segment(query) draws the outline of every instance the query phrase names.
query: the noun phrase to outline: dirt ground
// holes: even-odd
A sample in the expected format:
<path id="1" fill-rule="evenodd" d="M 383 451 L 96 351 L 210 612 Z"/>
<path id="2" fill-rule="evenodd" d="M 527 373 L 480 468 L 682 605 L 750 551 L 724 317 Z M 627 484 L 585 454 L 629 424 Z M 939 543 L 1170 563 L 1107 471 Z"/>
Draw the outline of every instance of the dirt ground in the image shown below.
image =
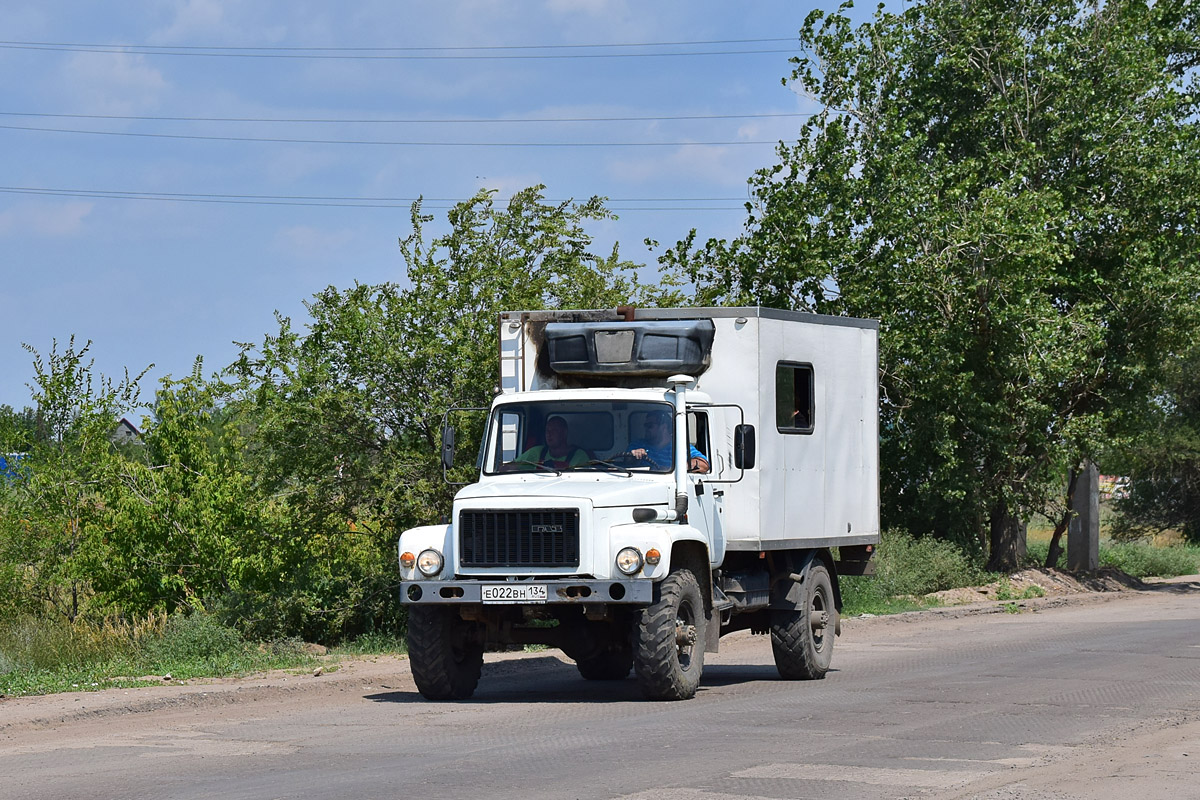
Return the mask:
<path id="1" fill-rule="evenodd" d="M 1012 574 L 1006 581 L 998 581 L 983 586 L 958 588 L 929 594 L 927 598 L 938 600 L 946 605 L 950 605 L 1022 598 L 1022 595 L 1056 597 L 1088 593 L 1139 590 L 1146 586 L 1142 581 L 1116 569 L 1105 568 L 1091 574 L 1077 575 L 1059 569 L 1031 568 Z M 1030 587 L 1037 587 L 1040 591 L 1029 592 Z"/>

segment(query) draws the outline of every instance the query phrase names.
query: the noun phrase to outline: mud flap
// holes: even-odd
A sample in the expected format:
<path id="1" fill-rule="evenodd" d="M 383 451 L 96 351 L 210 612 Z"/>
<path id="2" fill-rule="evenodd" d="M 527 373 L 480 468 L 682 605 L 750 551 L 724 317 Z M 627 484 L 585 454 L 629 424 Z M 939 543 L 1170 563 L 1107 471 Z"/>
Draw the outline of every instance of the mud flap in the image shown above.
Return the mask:
<path id="1" fill-rule="evenodd" d="M 721 628 L 721 612 L 715 609 L 708 612 L 706 628 L 705 629 L 705 653 L 715 653 L 719 652 L 719 643 Z"/>

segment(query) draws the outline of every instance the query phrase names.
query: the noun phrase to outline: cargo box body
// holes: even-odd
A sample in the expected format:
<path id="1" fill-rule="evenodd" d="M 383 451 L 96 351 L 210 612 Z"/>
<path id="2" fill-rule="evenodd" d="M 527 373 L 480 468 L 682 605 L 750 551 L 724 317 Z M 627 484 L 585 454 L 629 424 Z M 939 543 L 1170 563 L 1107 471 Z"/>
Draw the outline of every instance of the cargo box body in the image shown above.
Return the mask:
<path id="1" fill-rule="evenodd" d="M 713 481 L 726 480 L 721 530 L 725 550 L 763 551 L 877 543 L 879 537 L 878 430 L 878 322 L 753 307 L 732 308 L 636 309 L 629 320 L 619 318 L 614 310 L 507 312 L 500 318 L 500 387 L 504 393 L 587 387 L 662 387 L 666 375 L 684 372 L 697 379 L 693 390 L 706 396 L 727 424 L 713 426 L 725 440 L 712 442 Z M 739 421 L 755 426 L 757 447 L 755 467 L 742 471 L 732 468 L 732 432 Z"/>

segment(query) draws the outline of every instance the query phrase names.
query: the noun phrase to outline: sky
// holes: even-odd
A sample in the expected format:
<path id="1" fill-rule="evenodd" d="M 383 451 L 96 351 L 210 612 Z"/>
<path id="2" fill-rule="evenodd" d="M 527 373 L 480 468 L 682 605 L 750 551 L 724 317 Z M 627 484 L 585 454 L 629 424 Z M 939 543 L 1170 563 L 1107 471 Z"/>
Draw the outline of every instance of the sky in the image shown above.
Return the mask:
<path id="1" fill-rule="evenodd" d="M 47 354 L 54 342 L 91 340 L 96 372 L 115 377 L 154 365 L 142 381 L 143 400 L 150 400 L 160 377 L 186 375 L 201 355 L 206 376 L 235 360 L 238 342 L 257 342 L 275 329 L 275 312 L 304 323 L 304 301 L 324 287 L 406 280 L 397 240 L 410 232 L 408 206 L 419 195 L 437 219 L 426 233 L 443 232 L 446 208 L 488 187 L 502 200 L 515 190 L 542 183 L 553 201 L 604 196 L 620 219 L 590 226 L 600 251 L 620 243 L 622 257 L 653 266 L 658 255 L 642 243 L 648 237 L 669 245 L 696 227 L 700 239 L 736 236 L 744 223 L 747 177 L 775 161 L 775 142 L 794 139 L 812 101 L 781 82 L 798 50 L 797 33 L 814 4 L 782 1 L 486 0 L 319 2 L 315 0 L 44 0 L 34 3 L 0 0 L 4 29 L 0 54 L 0 319 L 0 405 L 29 406 L 32 358 L 23 343 Z"/>

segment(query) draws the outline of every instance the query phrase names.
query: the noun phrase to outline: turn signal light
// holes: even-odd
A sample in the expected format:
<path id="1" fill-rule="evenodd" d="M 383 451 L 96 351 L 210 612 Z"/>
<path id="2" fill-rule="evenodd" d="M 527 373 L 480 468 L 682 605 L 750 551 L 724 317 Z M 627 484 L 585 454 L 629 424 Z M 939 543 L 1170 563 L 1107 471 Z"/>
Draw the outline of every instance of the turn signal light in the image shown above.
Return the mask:
<path id="1" fill-rule="evenodd" d="M 653 566 L 659 564 L 661 560 L 661 552 L 654 548 L 650 548 L 645 555 L 645 562 L 649 565 Z"/>
<path id="2" fill-rule="evenodd" d="M 413 569 L 416 560 L 414 555 L 410 552 L 405 552 L 400 555 L 399 560 L 401 566 L 405 569 Z"/>

